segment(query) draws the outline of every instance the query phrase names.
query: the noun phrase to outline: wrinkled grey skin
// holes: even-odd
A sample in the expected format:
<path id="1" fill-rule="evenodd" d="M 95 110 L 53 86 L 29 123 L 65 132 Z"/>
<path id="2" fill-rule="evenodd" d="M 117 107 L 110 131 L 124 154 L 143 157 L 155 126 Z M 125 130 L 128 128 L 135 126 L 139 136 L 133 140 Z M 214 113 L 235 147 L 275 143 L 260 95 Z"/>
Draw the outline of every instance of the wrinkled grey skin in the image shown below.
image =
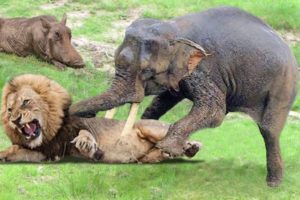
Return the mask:
<path id="1" fill-rule="evenodd" d="M 75 68 L 81 68 L 85 66 L 82 58 L 76 50 L 71 44 L 71 30 L 66 25 L 67 18 L 65 14 L 62 21 L 58 22 L 54 16 L 41 16 L 30 18 L 18 18 L 6 19 L 0 18 L 0 52 L 12 53 L 24 57 L 30 55 L 36 55 L 62 69 L 66 66 L 69 66 Z"/>
<path id="2" fill-rule="evenodd" d="M 92 115 L 100 110 L 106 110 L 130 102 L 141 102 L 145 95 L 158 94 L 150 107 L 146 109 L 143 118 L 157 119 L 184 98 L 190 99 L 193 103 L 193 107 L 189 113 L 170 127 L 166 138 L 156 146 L 171 154 L 176 155 L 182 152 L 183 141 L 193 132 L 200 129 L 219 126 L 228 112 L 240 111 L 249 114 L 256 122 L 265 141 L 267 156 L 267 182 L 269 186 L 278 186 L 282 179 L 283 167 L 279 144 L 279 137 L 296 94 L 297 76 L 298 72 L 296 61 L 287 44 L 267 25 L 259 19 L 237 8 L 224 7 L 210 9 L 206 11 L 181 17 L 165 22 L 151 19 L 137 20 L 127 28 L 125 39 L 115 54 L 116 72 L 114 82 L 109 90 L 100 95 L 78 103 L 71 108 L 71 112 L 84 116 Z M 189 45 L 181 44 L 173 45 L 176 38 L 186 38 L 202 46 L 209 55 L 203 57 L 191 74 L 186 74 L 187 65 L 191 50 Z"/>

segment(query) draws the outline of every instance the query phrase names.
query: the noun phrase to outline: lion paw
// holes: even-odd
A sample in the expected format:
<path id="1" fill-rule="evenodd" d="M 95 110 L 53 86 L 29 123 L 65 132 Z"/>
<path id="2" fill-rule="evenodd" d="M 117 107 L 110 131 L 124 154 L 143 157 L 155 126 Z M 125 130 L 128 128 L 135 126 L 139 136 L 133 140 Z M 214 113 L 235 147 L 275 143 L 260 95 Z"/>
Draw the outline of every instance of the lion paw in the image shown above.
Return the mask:
<path id="1" fill-rule="evenodd" d="M 184 149 L 184 153 L 186 156 L 191 158 L 191 157 L 195 156 L 202 147 L 203 146 L 202 143 L 195 141 L 187 141 L 185 146 Z"/>
<path id="2" fill-rule="evenodd" d="M 8 158 L 8 154 L 4 152 L 1 152 L 0 155 L 0 162 L 7 162 L 10 160 Z"/>
<path id="3" fill-rule="evenodd" d="M 103 152 L 99 149 L 96 141 L 94 137 L 87 131 L 80 131 L 78 136 L 72 141 L 70 142 L 75 144 L 75 146 L 83 156 L 87 157 L 92 159 L 99 160 L 102 158 L 103 154 Z"/>
<path id="4" fill-rule="evenodd" d="M 2 157 L 4 158 L 0 158 L 0 162 L 7 162 L 8 161 L 6 157 Z"/>

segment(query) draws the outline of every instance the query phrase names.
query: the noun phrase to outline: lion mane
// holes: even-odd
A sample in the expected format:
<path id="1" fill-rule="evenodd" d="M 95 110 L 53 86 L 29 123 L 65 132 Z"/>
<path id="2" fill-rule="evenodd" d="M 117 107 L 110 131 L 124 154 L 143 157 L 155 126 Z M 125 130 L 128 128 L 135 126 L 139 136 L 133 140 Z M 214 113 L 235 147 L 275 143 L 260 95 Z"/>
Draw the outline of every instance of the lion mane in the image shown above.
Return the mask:
<path id="1" fill-rule="evenodd" d="M 8 95 L 18 92 L 23 86 L 29 87 L 35 91 L 39 95 L 42 102 L 38 102 L 43 106 L 42 111 L 44 117 L 43 138 L 43 143 L 46 143 L 52 140 L 56 135 L 61 127 L 63 123 L 63 118 L 68 109 L 71 104 L 71 98 L 67 91 L 57 83 L 42 75 L 24 74 L 15 77 L 6 83 L 3 89 L 2 94 L 2 98 L 1 115 L 4 129 L 7 135 L 10 139 L 13 144 L 23 145 L 20 134 L 17 130 L 13 129 L 9 124 L 9 117 L 7 109 L 8 101 Z"/>

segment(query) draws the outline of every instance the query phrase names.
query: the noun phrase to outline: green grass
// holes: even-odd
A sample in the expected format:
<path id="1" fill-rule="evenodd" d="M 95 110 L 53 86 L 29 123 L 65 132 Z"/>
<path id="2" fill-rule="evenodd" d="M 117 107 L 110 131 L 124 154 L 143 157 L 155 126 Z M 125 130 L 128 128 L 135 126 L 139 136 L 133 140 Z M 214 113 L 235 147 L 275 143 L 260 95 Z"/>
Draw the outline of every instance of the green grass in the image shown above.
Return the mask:
<path id="1" fill-rule="evenodd" d="M 80 10 L 88 10 L 91 14 L 88 18 L 84 19 L 85 22 L 83 27 L 75 28 L 74 32 L 78 35 L 88 36 L 94 39 L 101 41 L 104 39 L 101 36 L 112 25 L 114 21 L 128 15 L 133 9 L 142 8 L 142 16 L 145 17 L 165 19 L 169 19 L 174 17 L 192 12 L 196 12 L 216 6 L 235 6 L 245 10 L 261 18 L 271 25 L 274 28 L 278 30 L 287 30 L 300 31 L 300 11 L 299 13 L 300 5 L 299 0 L 279 0 L 275 1 L 271 0 L 255 0 L 251 1 L 233 0 L 191 0 L 187 1 L 177 0 L 139 0 L 141 1 L 135 0 L 99 0 L 95 1 L 89 0 L 75 0 L 55 9 L 43 10 L 38 7 L 42 4 L 54 2 L 50 0 L 26 0 L 22 1 L 16 0 L 0 0 L 0 15 L 13 17 L 24 16 L 31 16 L 41 14 L 50 14 L 61 17 L 65 11 L 66 13 Z"/>
<path id="2" fill-rule="evenodd" d="M 184 159 L 152 165 L 124 164 L 117 165 L 107 164 L 99 164 L 77 161 L 37 164 L 0 164 L 0 199 L 136 199 L 245 199 L 300 199 L 300 136 L 299 132 L 300 124 L 298 120 L 289 119 L 282 133 L 281 142 L 282 152 L 285 163 L 285 175 L 282 185 L 277 188 L 268 188 L 265 183 L 266 168 L 265 163 L 265 150 L 262 138 L 254 122 L 242 115 L 236 114 L 227 118 L 220 127 L 213 129 L 205 129 L 194 134 L 191 138 L 199 140 L 205 145 L 200 153 L 192 160 Z M 143 8 L 143 16 L 165 19 L 191 12 L 202 10 L 217 5 L 229 5 L 238 6 L 261 17 L 278 30 L 283 29 L 295 32 L 299 31 L 300 25 L 300 2 L 295 0 L 285 1 L 237 1 L 221 0 L 205 1 L 195 0 L 185 1 L 165 0 L 140 1 L 136 0 L 120 1 L 122 0 L 109 1 L 75 0 L 62 7 L 52 10 L 42 11 L 38 6 L 51 1 L 41 0 L 37 1 L 29 0 L 20 1 L 14 0 L 0 0 L 0 16 L 30 16 L 47 13 L 61 17 L 64 12 L 76 11 L 85 9 L 90 11 L 90 16 L 84 20 L 84 26 L 73 30 L 75 37 L 82 36 L 99 41 L 112 42 L 118 43 L 122 40 L 112 41 L 108 34 L 114 22 L 125 17 L 131 9 Z M 12 55 L 0 54 L 0 89 L 11 78 L 19 74 L 30 73 L 46 75 L 63 85 L 72 95 L 75 102 L 98 94 L 106 90 L 112 81 L 109 74 L 96 70 L 88 61 L 86 70 L 75 70 L 57 71 L 55 67 L 32 57 L 22 58 Z M 190 101 L 183 101 L 161 119 L 171 123 L 188 113 L 191 106 Z M 0 124 L 0 143 L 1 149 L 7 148 L 10 144 Z M 128 111 L 128 104 L 118 109 L 116 119 L 125 119 Z M 139 110 L 139 116 L 151 100 L 150 96 L 142 104 Z M 293 51 L 300 62 L 300 50 L 299 44 L 293 47 Z M 300 110 L 300 99 L 298 95 L 293 110 Z"/>

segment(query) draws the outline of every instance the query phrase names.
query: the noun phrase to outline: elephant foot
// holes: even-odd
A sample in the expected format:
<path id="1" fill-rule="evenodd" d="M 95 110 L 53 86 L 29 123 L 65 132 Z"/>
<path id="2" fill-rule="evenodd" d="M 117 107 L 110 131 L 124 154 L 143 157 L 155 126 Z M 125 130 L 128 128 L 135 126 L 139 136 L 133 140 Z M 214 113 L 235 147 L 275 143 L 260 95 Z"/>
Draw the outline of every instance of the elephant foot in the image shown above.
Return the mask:
<path id="1" fill-rule="evenodd" d="M 164 154 L 169 156 L 171 158 L 180 156 L 184 154 L 185 148 L 185 142 L 186 140 L 182 138 L 178 137 L 173 137 L 167 136 L 167 137 L 157 143 L 156 146 L 157 148 L 161 149 L 162 152 L 164 152 Z"/>
<path id="2" fill-rule="evenodd" d="M 265 181 L 267 181 L 267 185 L 270 187 L 277 187 L 281 184 L 282 180 L 282 176 L 278 175 L 280 176 L 267 176 L 267 180 Z"/>

